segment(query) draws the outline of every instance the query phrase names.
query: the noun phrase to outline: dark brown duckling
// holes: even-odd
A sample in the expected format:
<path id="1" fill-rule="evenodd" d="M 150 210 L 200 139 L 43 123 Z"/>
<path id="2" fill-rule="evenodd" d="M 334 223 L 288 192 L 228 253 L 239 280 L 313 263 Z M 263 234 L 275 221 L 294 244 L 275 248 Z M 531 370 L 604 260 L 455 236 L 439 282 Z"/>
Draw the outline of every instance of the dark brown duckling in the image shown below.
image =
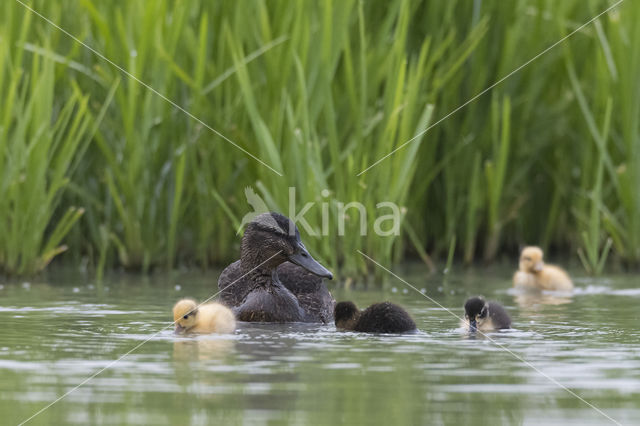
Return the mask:
<path id="1" fill-rule="evenodd" d="M 262 322 L 331 322 L 335 301 L 324 284 L 323 278 L 332 279 L 332 273 L 313 259 L 300 239 L 299 231 L 292 221 L 279 213 L 265 213 L 259 215 L 247 226 L 242 239 L 240 259 L 227 267 L 219 277 L 218 284 L 221 291 L 220 297 L 221 301 L 231 306 L 239 321 Z M 281 281 L 281 274 L 285 281 Z"/>
<path id="2" fill-rule="evenodd" d="M 389 302 L 384 302 L 371 305 L 366 309 L 361 312 L 353 302 L 340 302 L 336 304 L 334 312 L 335 324 L 338 329 L 372 333 L 401 333 L 415 331 L 417 328 L 415 323 L 411 317 L 404 309 L 399 306 Z"/>
<path id="3" fill-rule="evenodd" d="M 465 318 L 462 323 L 462 327 L 471 332 L 478 330 L 483 331 L 492 331 L 502 329 L 507 329 L 511 328 L 511 319 L 503 306 L 496 302 L 490 301 L 488 302 L 483 298 L 479 296 L 469 298 L 464 304 L 465 314 Z"/>

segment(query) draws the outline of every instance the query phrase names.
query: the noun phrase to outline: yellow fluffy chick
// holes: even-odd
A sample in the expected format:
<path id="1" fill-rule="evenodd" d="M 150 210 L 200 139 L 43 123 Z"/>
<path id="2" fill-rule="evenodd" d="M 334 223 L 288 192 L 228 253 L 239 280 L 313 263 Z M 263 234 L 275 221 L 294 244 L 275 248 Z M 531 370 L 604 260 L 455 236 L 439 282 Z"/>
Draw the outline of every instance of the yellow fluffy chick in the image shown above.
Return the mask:
<path id="1" fill-rule="evenodd" d="M 210 333 L 231 333 L 235 330 L 236 324 L 235 316 L 231 310 L 223 305 L 218 303 L 208 303 L 199 306 L 193 299 L 184 299 L 177 302 L 173 309 L 175 325 L 175 333 L 199 333 L 203 334 Z"/>
<path id="2" fill-rule="evenodd" d="M 573 288 L 573 283 L 565 271 L 557 266 L 544 264 L 543 259 L 543 251 L 538 247 L 530 246 L 524 248 L 521 254 L 519 262 L 519 269 L 513 277 L 514 287 L 539 289 L 539 290 L 562 291 L 571 291 Z"/>

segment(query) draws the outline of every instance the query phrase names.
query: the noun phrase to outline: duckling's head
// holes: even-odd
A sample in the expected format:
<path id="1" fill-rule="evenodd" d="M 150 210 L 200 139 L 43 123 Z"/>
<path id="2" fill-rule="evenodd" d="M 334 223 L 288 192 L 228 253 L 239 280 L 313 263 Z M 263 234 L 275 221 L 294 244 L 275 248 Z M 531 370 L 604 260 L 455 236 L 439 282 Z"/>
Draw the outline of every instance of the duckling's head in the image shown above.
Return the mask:
<path id="1" fill-rule="evenodd" d="M 544 268 L 543 257 L 543 251 L 539 247 L 533 246 L 528 246 L 523 249 L 520 257 L 519 264 L 519 270 L 526 272 L 535 273 L 540 271 Z"/>
<path id="2" fill-rule="evenodd" d="M 359 316 L 360 312 L 356 305 L 350 301 L 345 302 L 341 302 L 337 303 L 334 309 L 334 314 L 335 324 L 337 328 L 342 329 L 353 329 L 357 320 Z"/>
<path id="3" fill-rule="evenodd" d="M 332 279 L 332 273 L 325 268 L 310 255 L 300 238 L 298 229 L 294 222 L 285 216 L 274 212 L 259 214 L 248 224 L 243 236 L 241 247 L 241 263 L 244 269 L 253 269 L 258 267 L 272 270 L 285 261 L 289 261 L 300 266 L 319 277 Z"/>
<path id="4" fill-rule="evenodd" d="M 469 323 L 469 327 L 470 331 L 474 331 L 488 318 L 489 314 L 488 304 L 483 298 L 479 296 L 475 296 L 470 298 L 466 301 L 464 306 L 465 310 L 465 317 Z"/>
<path id="5" fill-rule="evenodd" d="M 197 303 L 191 299 L 182 299 L 175 304 L 173 308 L 173 313 L 175 325 L 175 333 L 185 333 L 196 324 L 196 317 L 198 312 L 197 307 Z"/>

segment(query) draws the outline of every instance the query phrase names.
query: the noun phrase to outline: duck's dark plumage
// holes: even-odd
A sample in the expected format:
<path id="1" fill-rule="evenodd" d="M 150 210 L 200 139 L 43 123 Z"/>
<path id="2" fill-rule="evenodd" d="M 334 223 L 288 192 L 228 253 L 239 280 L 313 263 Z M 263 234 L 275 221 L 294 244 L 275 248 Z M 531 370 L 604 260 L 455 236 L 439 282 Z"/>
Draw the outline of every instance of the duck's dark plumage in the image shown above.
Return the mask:
<path id="1" fill-rule="evenodd" d="M 250 291 L 252 287 L 250 281 L 242 278 L 242 272 L 240 268 L 240 260 L 236 260 L 224 269 L 218 279 L 218 286 L 220 290 L 220 300 L 228 306 L 236 306 L 242 302 Z"/>
<path id="2" fill-rule="evenodd" d="M 327 287 L 323 279 L 309 272 L 303 268 L 290 262 L 285 262 L 278 267 L 277 272 L 280 279 L 284 286 L 296 296 L 300 305 L 304 310 L 309 322 L 318 322 L 329 323 L 333 321 L 333 313 L 336 302 Z"/>
<path id="3" fill-rule="evenodd" d="M 481 296 L 475 296 L 468 299 L 465 303 L 465 320 L 463 325 L 471 331 L 478 329 L 482 331 L 487 331 L 511 328 L 511 319 L 502 305 L 493 301 L 486 302 Z"/>
<path id="4" fill-rule="evenodd" d="M 511 319 L 503 306 L 497 302 L 489 301 L 488 303 L 490 315 L 496 329 L 506 329 L 511 328 Z"/>
<path id="5" fill-rule="evenodd" d="M 266 213 L 257 216 L 247 227 L 243 236 L 241 251 L 241 259 L 228 266 L 219 277 L 218 284 L 221 291 L 220 297 L 223 302 L 232 307 L 240 321 L 278 322 L 332 322 L 335 302 L 323 281 L 323 277 L 332 278 L 331 273 L 311 257 L 302 243 L 297 228 L 288 218 L 277 213 Z"/>
<path id="6" fill-rule="evenodd" d="M 329 291 L 323 279 L 309 272 L 303 268 L 290 262 L 285 262 L 277 267 L 277 274 L 280 281 L 296 298 L 299 305 L 304 311 L 304 318 L 299 321 L 308 322 L 318 322 L 329 323 L 333 321 L 333 311 L 336 302 Z M 250 280 L 241 276 L 240 259 L 225 268 L 219 278 L 220 299 L 226 304 L 234 307 L 240 305 L 253 288 Z"/>
<path id="7" fill-rule="evenodd" d="M 353 302 L 341 302 L 336 305 L 334 312 L 336 328 L 360 332 L 381 333 L 402 333 L 416 330 L 416 324 L 408 313 L 401 307 L 389 302 L 375 303 L 361 312 Z"/>

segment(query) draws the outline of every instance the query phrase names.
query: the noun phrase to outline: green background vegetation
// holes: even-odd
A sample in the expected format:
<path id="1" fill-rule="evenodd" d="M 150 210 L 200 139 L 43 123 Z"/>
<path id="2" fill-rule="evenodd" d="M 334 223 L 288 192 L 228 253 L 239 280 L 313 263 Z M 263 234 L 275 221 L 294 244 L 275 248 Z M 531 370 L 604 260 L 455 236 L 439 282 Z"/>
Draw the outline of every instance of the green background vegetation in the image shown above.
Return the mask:
<path id="1" fill-rule="evenodd" d="M 271 171 L 13 0 L 6 0 L 0 7 L 0 269 L 8 274 L 28 275 L 42 270 L 56 255 L 61 262 L 83 262 L 100 274 L 105 268 L 120 267 L 135 270 L 223 264 L 239 256 L 239 221 L 249 209 L 243 189 L 251 185 L 271 208 L 287 213 L 289 185 L 297 188 L 297 206 L 317 202 L 305 217 L 312 225 L 321 226 L 321 202 L 328 203 L 331 216 L 330 236 L 302 238 L 317 258 L 348 276 L 367 272 L 358 248 L 385 264 L 412 256 L 437 262 L 452 253 L 465 262 L 493 260 L 503 252 L 514 258 L 520 244 L 536 244 L 577 256 L 591 274 L 601 271 L 607 257 L 632 268 L 640 265 L 640 4 L 628 0 L 365 174 L 355 175 L 612 4 L 606 1 L 353 1 L 328 2 L 108 0 L 29 1 L 36 10 L 283 174 Z M 375 204 L 389 200 L 406 208 L 400 237 L 360 236 L 357 212 L 353 209 L 345 237 L 338 236 L 337 202 L 361 201 L 368 209 L 370 230 L 379 212 Z"/>

